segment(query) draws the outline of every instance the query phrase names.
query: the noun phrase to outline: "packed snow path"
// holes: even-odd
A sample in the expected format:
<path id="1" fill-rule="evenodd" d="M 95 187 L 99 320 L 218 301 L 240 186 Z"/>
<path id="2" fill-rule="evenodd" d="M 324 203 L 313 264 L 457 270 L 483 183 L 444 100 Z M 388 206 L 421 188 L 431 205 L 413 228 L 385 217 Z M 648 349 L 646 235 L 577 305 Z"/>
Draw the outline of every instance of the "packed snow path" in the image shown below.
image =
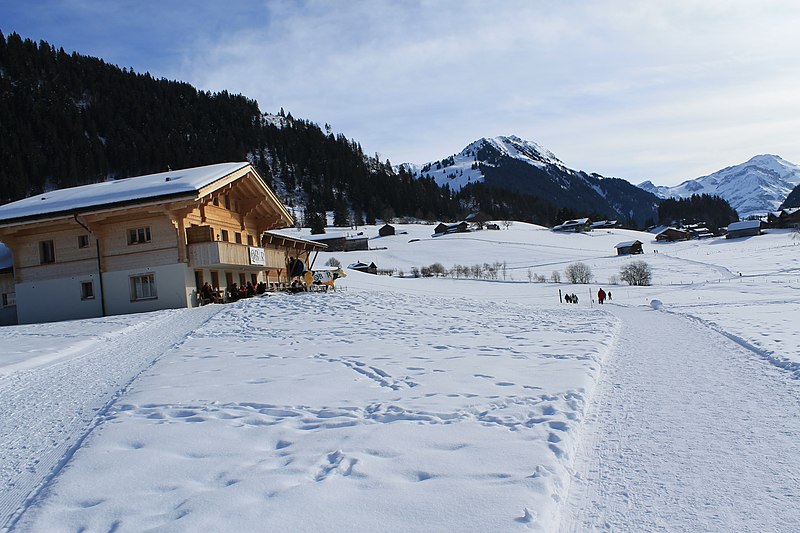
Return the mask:
<path id="1" fill-rule="evenodd" d="M 576 470 L 562 524 L 562 531 L 773 531 L 800 532 L 800 417 L 786 414 L 800 412 L 800 380 L 716 332 L 692 320 L 661 311 L 606 306 L 623 321 L 616 347 L 612 349 L 588 416 L 576 459 Z"/>
<path id="2" fill-rule="evenodd" d="M 5 530 L 11 527 L 30 502 L 59 471 L 85 438 L 101 420 L 110 405 L 141 372 L 219 310 L 221 306 L 209 306 L 195 310 L 181 310 L 152 313 L 145 319 L 123 328 L 75 343 L 65 342 L 62 350 L 27 364 L 24 370 L 5 370 L 0 376 L 0 529 Z M 86 327 L 76 322 L 74 328 Z"/>

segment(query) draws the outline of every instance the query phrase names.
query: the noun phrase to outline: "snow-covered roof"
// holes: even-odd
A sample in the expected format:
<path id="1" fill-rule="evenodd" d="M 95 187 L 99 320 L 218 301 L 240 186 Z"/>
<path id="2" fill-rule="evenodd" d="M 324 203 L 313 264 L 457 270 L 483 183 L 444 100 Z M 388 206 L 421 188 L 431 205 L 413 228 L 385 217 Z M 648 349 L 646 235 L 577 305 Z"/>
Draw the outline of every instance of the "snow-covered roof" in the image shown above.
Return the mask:
<path id="1" fill-rule="evenodd" d="M 734 231 L 743 230 L 747 229 L 760 228 L 761 224 L 761 220 L 748 220 L 732 223 L 728 227 L 728 231 Z"/>
<path id="2" fill-rule="evenodd" d="M 615 248 L 622 248 L 631 247 L 637 243 L 639 244 L 643 244 L 642 242 L 638 240 L 633 240 L 635 241 L 629 241 L 621 242 L 616 245 L 615 244 Z"/>
<path id="3" fill-rule="evenodd" d="M 235 163 L 224 163 L 115 180 L 52 191 L 0 206 L 0 223 L 18 219 L 60 213 L 133 201 L 195 193 L 202 188 L 249 165 L 246 161 Z"/>

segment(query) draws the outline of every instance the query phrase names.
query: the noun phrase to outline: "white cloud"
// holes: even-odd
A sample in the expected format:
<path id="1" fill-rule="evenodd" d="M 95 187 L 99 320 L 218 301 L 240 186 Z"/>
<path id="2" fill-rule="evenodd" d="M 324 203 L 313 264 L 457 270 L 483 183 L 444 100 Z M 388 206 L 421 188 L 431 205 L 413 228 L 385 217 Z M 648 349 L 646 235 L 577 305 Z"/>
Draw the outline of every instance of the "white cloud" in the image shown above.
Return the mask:
<path id="1" fill-rule="evenodd" d="M 590 171 L 671 184 L 745 159 L 762 151 L 777 152 L 787 159 L 800 161 L 800 149 L 786 142 L 785 133 L 798 127 L 800 105 L 792 90 L 800 81 L 794 57 L 800 40 L 795 29 L 799 11 L 791 2 L 767 1 L 640 2 L 446 1 L 393 2 L 374 0 L 335 2 L 312 0 L 268 2 L 265 17 L 211 36 L 200 36 L 176 76 L 207 89 L 240 92 L 258 100 L 263 110 L 288 109 L 296 115 L 332 126 L 360 142 L 367 152 L 379 152 L 394 162 L 433 160 L 455 152 L 479 136 L 515 133 L 544 144 L 570 165 Z"/>

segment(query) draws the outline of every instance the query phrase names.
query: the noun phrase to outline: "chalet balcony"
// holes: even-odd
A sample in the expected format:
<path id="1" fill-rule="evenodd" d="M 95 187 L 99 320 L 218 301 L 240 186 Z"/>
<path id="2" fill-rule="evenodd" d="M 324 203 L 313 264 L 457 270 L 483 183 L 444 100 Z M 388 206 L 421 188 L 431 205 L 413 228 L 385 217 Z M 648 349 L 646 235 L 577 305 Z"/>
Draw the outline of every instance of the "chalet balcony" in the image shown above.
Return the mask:
<path id="1" fill-rule="evenodd" d="M 251 267 L 258 270 L 274 270 L 286 268 L 285 254 L 278 250 L 221 241 L 213 241 L 188 244 L 189 265 L 193 268 L 234 268 Z"/>

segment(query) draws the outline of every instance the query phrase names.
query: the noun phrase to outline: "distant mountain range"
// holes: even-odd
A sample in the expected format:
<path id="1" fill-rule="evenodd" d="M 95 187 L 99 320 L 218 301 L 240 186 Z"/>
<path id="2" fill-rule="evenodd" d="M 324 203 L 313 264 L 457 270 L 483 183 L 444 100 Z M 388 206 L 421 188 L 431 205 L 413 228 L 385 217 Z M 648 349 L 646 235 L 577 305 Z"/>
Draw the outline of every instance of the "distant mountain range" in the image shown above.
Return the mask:
<path id="1" fill-rule="evenodd" d="M 657 205 L 659 200 L 655 195 L 619 178 L 610 178 L 569 168 L 550 151 L 534 142 L 528 141 L 515 136 L 500 136 L 491 138 L 482 138 L 467 145 L 461 152 L 437 161 L 420 164 L 405 163 L 399 166 L 419 178 L 431 178 L 441 186 L 448 186 L 451 190 L 458 191 L 469 184 L 482 183 L 491 188 L 507 190 L 542 198 L 558 207 L 627 222 L 632 221 L 638 225 L 657 218 Z"/>
<path id="2" fill-rule="evenodd" d="M 709 175 L 686 181 L 674 187 L 658 186 L 649 181 L 642 182 L 639 187 L 662 198 L 676 197 L 685 198 L 695 194 L 706 194 L 719 196 L 727 200 L 742 218 L 777 210 L 794 188 L 800 185 L 800 166 L 787 161 L 776 155 L 765 154 L 755 156 L 745 163 L 725 168 Z"/>

